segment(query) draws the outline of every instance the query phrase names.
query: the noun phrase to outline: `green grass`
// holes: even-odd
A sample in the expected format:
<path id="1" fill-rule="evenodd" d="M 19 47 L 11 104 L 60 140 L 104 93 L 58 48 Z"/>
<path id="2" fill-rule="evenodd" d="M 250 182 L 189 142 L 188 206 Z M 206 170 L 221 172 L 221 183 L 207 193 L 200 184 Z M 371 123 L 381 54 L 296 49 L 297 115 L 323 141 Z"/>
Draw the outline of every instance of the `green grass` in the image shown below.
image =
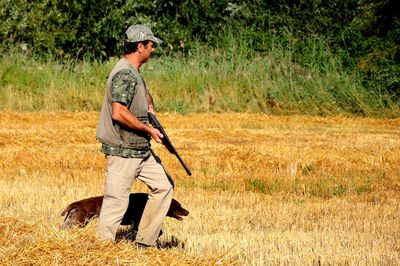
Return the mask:
<path id="1" fill-rule="evenodd" d="M 1 81 L 0 86 L 0 103 L 2 109 L 21 111 L 54 110 L 66 110 L 70 111 L 81 110 L 91 110 L 98 109 L 102 101 L 104 82 L 110 67 L 110 62 L 104 63 L 95 63 L 67 61 L 62 61 L 48 60 L 44 62 L 29 58 L 23 55 L 12 53 L 14 54 L 3 55 L 0 61 L 0 75 Z"/>
<path id="2" fill-rule="evenodd" d="M 324 177 L 317 179 L 248 179 L 245 183 L 246 190 L 249 191 L 271 195 L 279 193 L 288 192 L 304 196 L 324 198 L 341 197 L 356 194 L 358 195 L 371 193 L 374 182 L 374 178 L 367 178 L 364 180 L 358 180 L 356 181 L 352 179 L 349 180 L 341 178 L 336 178 L 331 176 L 329 177 Z"/>
<path id="3" fill-rule="evenodd" d="M 242 44 L 223 49 L 209 49 L 200 46 L 186 56 L 162 56 L 156 57 L 142 67 L 141 71 L 145 78 L 159 111 L 175 111 L 180 113 L 201 112 L 259 112 L 271 114 L 351 115 L 390 117 L 397 117 L 400 113 L 399 103 L 391 102 L 388 96 L 375 93 L 363 87 L 355 74 L 350 75 L 343 70 L 340 62 L 324 46 L 323 42 L 310 43 L 300 55 L 289 47 L 284 48 L 271 41 L 269 52 L 263 55 L 244 49 Z M 55 110 L 81 111 L 86 110 L 99 110 L 102 103 L 106 79 L 116 59 L 112 59 L 106 62 L 93 62 L 45 60 L 34 59 L 18 53 L 11 52 L 2 55 L 0 59 L 0 109 L 20 111 Z"/>

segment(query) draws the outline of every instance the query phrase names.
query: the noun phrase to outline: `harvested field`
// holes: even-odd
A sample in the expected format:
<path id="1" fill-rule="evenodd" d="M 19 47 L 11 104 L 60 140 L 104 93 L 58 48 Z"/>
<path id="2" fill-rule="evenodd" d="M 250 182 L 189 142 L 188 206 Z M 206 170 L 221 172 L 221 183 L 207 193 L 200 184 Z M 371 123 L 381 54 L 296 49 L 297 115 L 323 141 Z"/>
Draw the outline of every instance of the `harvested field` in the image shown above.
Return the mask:
<path id="1" fill-rule="evenodd" d="M 335 117 L 273 116 L 250 114 L 196 114 L 184 116 L 175 114 L 158 114 L 160 119 L 182 157 L 194 174 L 189 178 L 174 156 L 169 154 L 161 145 L 153 144 L 154 149 L 175 181 L 176 187 L 174 196 L 191 212 L 182 222 L 166 218 L 162 237 L 163 249 L 136 250 L 128 240 L 115 244 L 97 241 L 97 220 L 92 221 L 86 228 L 60 231 L 62 209 L 73 201 L 102 194 L 104 189 L 105 159 L 95 138 L 98 113 L 41 112 L 31 113 L 1 112 L 0 117 L 0 260 L 3 265 L 243 265 L 333 265 L 400 265 L 400 119 L 376 119 Z M 131 191 L 147 191 L 138 180 Z"/>

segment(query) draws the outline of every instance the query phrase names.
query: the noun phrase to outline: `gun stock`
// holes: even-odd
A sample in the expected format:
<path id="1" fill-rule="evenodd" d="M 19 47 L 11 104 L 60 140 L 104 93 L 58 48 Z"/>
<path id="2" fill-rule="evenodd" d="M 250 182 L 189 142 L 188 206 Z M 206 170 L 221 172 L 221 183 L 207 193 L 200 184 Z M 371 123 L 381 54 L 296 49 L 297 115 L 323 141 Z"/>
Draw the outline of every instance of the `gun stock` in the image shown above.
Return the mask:
<path id="1" fill-rule="evenodd" d="M 175 155 L 185 170 L 189 176 L 191 176 L 191 172 L 184 162 L 175 148 L 172 143 L 167 134 L 154 114 L 150 112 L 148 112 L 148 115 L 150 123 L 163 134 L 164 138 L 165 144 L 170 152 Z"/>

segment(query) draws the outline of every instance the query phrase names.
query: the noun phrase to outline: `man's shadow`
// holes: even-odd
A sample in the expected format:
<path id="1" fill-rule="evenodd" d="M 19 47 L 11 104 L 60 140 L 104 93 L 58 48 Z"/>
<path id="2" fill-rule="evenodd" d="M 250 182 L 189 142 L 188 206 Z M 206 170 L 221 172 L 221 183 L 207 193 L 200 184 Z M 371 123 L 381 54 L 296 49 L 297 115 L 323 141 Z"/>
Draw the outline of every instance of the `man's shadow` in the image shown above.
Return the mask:
<path id="1" fill-rule="evenodd" d="M 117 232 L 116 237 L 116 242 L 125 241 L 130 242 L 134 242 L 137 232 L 137 227 L 134 225 L 130 225 L 126 226 L 120 226 L 120 227 Z M 171 236 L 166 239 L 162 240 L 157 240 L 157 248 L 162 249 L 168 249 L 175 248 L 184 249 L 185 247 L 185 243 L 174 236 Z M 162 235 L 162 231 L 161 230 L 160 235 L 161 236 Z"/>

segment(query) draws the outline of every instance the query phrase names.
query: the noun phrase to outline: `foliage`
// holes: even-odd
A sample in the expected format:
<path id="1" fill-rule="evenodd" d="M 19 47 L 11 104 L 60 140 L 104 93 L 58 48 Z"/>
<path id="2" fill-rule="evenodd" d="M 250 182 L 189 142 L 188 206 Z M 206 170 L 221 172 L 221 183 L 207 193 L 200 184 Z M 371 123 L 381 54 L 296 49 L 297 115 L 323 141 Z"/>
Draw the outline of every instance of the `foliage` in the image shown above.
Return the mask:
<path id="1" fill-rule="evenodd" d="M 323 58 L 310 58 L 307 53 L 315 48 L 315 43 L 323 40 L 324 44 L 317 49 L 329 50 L 343 66 L 345 71 L 363 80 L 363 87 L 379 95 L 389 95 L 389 101 L 400 102 L 400 28 L 398 3 L 394 0 L 329 0 L 325 1 L 317 0 L 244 1 L 230 0 L 178 0 L 174 1 L 156 0 L 152 1 L 136 0 L 81 0 L 38 0 L 34 1 L 20 0 L 0 0 L 0 52 L 16 48 L 30 55 L 37 55 L 42 58 L 49 56 L 62 59 L 106 60 L 111 57 L 121 54 L 122 40 L 125 29 L 130 25 L 136 23 L 143 23 L 151 25 L 154 32 L 166 42 L 162 50 L 165 55 L 173 55 L 182 54 L 186 56 L 195 53 L 199 46 L 254 55 L 264 56 L 270 54 L 278 46 L 290 51 L 291 61 L 303 67 L 319 64 L 322 69 L 325 63 Z M 386 99 L 382 104 L 390 104 Z"/>
<path id="2" fill-rule="evenodd" d="M 141 68 L 155 102 L 157 110 L 162 112 L 175 111 L 180 113 L 203 112 L 253 112 L 273 114 L 345 115 L 385 117 L 400 117 L 400 107 L 386 94 L 379 95 L 362 87 L 362 80 L 343 71 L 341 64 L 328 52 L 323 49 L 324 41 L 314 42 L 314 49 L 304 50 L 307 55 L 303 59 L 308 65 L 304 66 L 292 61 L 293 55 L 290 50 L 285 50 L 279 46 L 274 47 L 269 55 L 261 56 L 241 51 L 239 43 L 227 50 L 213 48 L 205 50 L 201 45 L 188 56 L 164 56 L 155 58 Z M 105 62 L 93 61 L 93 62 L 69 60 L 37 60 L 17 53 L 0 57 L 0 110 L 9 109 L 18 111 L 57 110 L 82 111 L 87 110 L 99 110 L 103 100 L 106 78 L 117 59 L 111 59 Z"/>

